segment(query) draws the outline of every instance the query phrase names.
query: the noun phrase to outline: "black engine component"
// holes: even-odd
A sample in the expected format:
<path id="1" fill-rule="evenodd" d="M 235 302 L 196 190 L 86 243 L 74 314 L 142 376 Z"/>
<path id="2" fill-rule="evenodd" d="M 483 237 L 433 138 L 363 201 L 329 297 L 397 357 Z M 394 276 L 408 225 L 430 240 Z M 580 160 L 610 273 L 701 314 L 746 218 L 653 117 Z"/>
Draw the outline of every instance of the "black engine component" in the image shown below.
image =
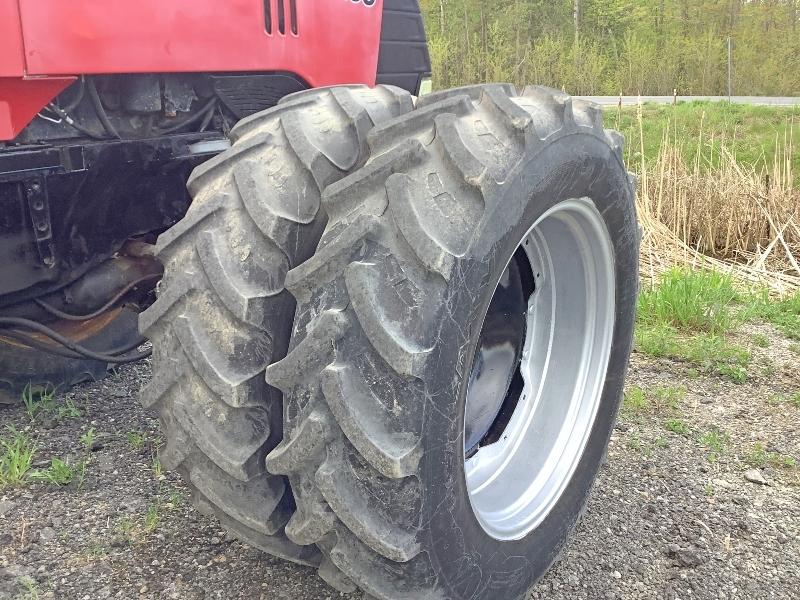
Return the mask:
<path id="1" fill-rule="evenodd" d="M 162 103 L 161 86 L 159 76 L 154 74 L 149 74 L 133 77 L 122 77 L 120 83 L 120 97 L 123 110 L 134 113 L 150 113 L 162 111 Z M 186 107 L 185 111 L 190 110 Z"/>
<path id="2" fill-rule="evenodd" d="M 153 287 L 161 277 L 163 270 L 160 263 L 153 257 L 139 257 L 119 255 L 96 266 L 75 281 L 52 293 L 4 307 L 0 316 L 29 319 L 42 323 L 64 320 L 77 322 L 90 320 L 121 303 L 139 305 L 147 303 Z"/>
<path id="3" fill-rule="evenodd" d="M 161 231 L 183 217 L 190 200 L 184 186 L 191 169 L 228 145 L 220 133 L 197 133 L 159 137 L 146 140 L 114 140 L 44 146 L 9 147 L 0 153 L 0 258 L 3 262 L 3 275 L 0 279 L 0 314 L 4 307 L 50 293 L 77 279 L 93 267 L 107 260 L 130 238 Z"/>

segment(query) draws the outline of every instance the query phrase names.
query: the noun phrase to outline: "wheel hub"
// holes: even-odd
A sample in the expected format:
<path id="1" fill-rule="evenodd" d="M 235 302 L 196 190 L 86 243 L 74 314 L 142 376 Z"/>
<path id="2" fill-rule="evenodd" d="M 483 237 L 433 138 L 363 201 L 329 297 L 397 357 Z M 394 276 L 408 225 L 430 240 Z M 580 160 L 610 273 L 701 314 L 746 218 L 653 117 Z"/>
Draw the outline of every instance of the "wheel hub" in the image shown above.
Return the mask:
<path id="1" fill-rule="evenodd" d="M 534 287 L 530 265 L 523 250 L 519 249 L 503 273 L 493 296 L 483 324 L 467 390 L 467 412 L 465 420 L 465 451 L 467 456 L 472 456 L 483 445 L 493 443 L 502 432 L 508 421 L 505 417 L 512 414 L 522 389 L 522 382 L 519 376 L 519 366 L 526 334 L 528 302 Z"/>
<path id="2" fill-rule="evenodd" d="M 597 414 L 610 353 L 615 314 L 613 245 L 603 219 L 590 198 L 563 201 L 545 213 L 527 232 L 501 277 L 484 320 L 468 384 L 464 418 L 465 477 L 473 511 L 486 532 L 498 540 L 522 539 L 542 522 L 564 492 L 580 460 Z"/>

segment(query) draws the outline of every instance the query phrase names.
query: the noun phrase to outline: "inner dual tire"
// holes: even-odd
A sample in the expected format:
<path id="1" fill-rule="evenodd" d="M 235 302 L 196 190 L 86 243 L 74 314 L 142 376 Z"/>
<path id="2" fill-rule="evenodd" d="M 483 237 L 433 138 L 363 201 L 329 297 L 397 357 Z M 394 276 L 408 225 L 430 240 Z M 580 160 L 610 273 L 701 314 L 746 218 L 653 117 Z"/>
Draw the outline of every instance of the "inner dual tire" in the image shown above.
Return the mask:
<path id="1" fill-rule="evenodd" d="M 273 553 L 320 567 L 320 575 L 343 592 L 360 588 L 379 600 L 521 598 L 557 557 L 582 512 L 613 427 L 630 352 L 637 285 L 638 235 L 631 184 L 621 159 L 621 137 L 603 129 L 600 109 L 550 89 L 490 85 L 457 89 L 420 98 L 412 111 L 409 98 L 397 90 L 353 88 L 305 92 L 236 127 L 233 148 L 196 172 L 190 185 L 196 201 L 186 219 L 159 241 L 168 268 L 160 299 L 141 320 L 155 344 L 154 380 L 145 400 L 159 406 L 169 440 L 167 456 L 187 474 L 199 505 L 216 514 L 240 536 Z M 324 119 L 299 100 L 314 98 L 314 107 L 342 96 L 360 96 L 373 128 L 330 127 L 332 111 Z M 291 151 L 293 164 L 330 165 L 328 177 L 298 189 L 268 179 L 296 171 L 274 165 Z M 321 151 L 303 161 L 296 148 L 342 148 L 342 132 L 356 131 L 347 161 Z M 310 201 L 281 245 L 267 226 Z M 276 131 L 248 154 L 256 131 Z M 220 195 L 213 211 L 201 207 Z"/>

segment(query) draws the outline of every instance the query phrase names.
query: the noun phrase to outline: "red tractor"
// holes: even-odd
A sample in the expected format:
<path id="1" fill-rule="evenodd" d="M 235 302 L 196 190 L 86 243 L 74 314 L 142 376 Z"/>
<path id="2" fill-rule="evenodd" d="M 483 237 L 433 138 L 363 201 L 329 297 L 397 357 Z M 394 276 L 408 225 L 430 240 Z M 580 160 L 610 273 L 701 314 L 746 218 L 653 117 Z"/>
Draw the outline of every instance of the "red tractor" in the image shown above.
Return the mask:
<path id="1" fill-rule="evenodd" d="M 638 235 L 631 182 L 623 164 L 620 135 L 603 129 L 600 108 L 551 89 L 492 84 L 421 94 L 431 68 L 418 0 L 334 0 L 124 1 L 0 0 L 0 401 L 11 402 L 29 390 L 101 377 L 108 368 L 152 353 L 153 377 L 141 400 L 159 414 L 166 440 L 161 462 L 183 473 L 198 509 L 214 515 L 237 537 L 274 555 L 315 567 L 334 588 L 384 600 L 521 598 L 557 557 L 583 510 L 614 424 L 630 350 L 637 288 Z"/>

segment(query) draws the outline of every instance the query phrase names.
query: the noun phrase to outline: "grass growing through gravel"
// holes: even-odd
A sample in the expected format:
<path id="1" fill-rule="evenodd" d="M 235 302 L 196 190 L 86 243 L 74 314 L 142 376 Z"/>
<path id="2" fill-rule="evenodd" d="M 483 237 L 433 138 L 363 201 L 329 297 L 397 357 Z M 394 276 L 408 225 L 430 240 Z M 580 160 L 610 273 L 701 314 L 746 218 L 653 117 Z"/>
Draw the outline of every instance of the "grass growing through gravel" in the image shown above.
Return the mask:
<path id="1" fill-rule="evenodd" d="M 625 391 L 622 412 L 624 417 L 634 418 L 641 415 L 650 414 L 661 414 L 675 409 L 686 394 L 686 388 L 682 386 L 657 386 L 645 389 L 637 386 L 632 386 Z"/>
<path id="2" fill-rule="evenodd" d="M 729 440 L 729 437 L 724 433 L 716 429 L 711 429 L 701 435 L 698 441 L 703 446 L 710 450 L 708 457 L 707 457 L 709 461 L 714 462 L 722 455 Z"/>
<path id="3" fill-rule="evenodd" d="M 689 427 L 681 420 L 677 418 L 670 418 L 665 421 L 664 426 L 667 430 L 673 433 L 680 435 L 688 435 L 690 431 Z"/>
<path id="4" fill-rule="evenodd" d="M 79 440 L 85 451 L 88 452 L 91 450 L 96 438 L 95 431 L 95 427 L 91 427 L 80 436 Z"/>
<path id="5" fill-rule="evenodd" d="M 764 292 L 751 295 L 750 301 L 744 311 L 745 316 L 750 319 L 757 318 L 773 325 L 788 338 L 794 340 L 800 340 L 800 291 L 782 300 L 776 301 L 769 298 Z"/>
<path id="6" fill-rule="evenodd" d="M 755 334 L 753 337 L 753 343 L 757 346 L 761 348 L 766 348 L 770 346 L 770 341 L 768 337 L 762 334 Z"/>
<path id="7" fill-rule="evenodd" d="M 22 587 L 25 593 L 19 596 L 20 600 L 39 600 L 40 596 L 40 591 L 36 582 L 29 577 L 25 576 L 17 580 Z"/>
<path id="8" fill-rule="evenodd" d="M 55 390 L 50 388 L 37 392 L 34 391 L 30 384 L 27 384 L 22 393 L 22 400 L 28 416 L 31 421 L 34 421 L 39 414 L 44 413 L 50 413 L 55 411 L 56 407 L 54 398 Z"/>
<path id="9" fill-rule="evenodd" d="M 69 419 L 79 418 L 82 414 L 81 409 L 76 405 L 72 399 L 66 398 L 63 404 L 58 404 L 55 399 L 56 389 L 49 387 L 43 390 L 34 391 L 30 385 L 27 385 L 22 392 L 22 401 L 31 423 L 41 417 L 47 417 L 54 418 L 59 422 Z"/>
<path id="10" fill-rule="evenodd" d="M 760 468 L 770 465 L 777 468 L 788 469 L 794 469 L 797 465 L 797 461 L 793 456 L 771 452 L 766 449 L 762 443 L 756 443 L 748 454 L 744 457 L 744 461 L 749 465 L 753 467 Z"/>
<path id="11" fill-rule="evenodd" d="M 29 475 L 31 479 L 40 481 L 57 486 L 66 486 L 76 481 L 81 486 L 85 478 L 86 468 L 87 464 L 85 460 L 73 465 L 69 461 L 55 457 L 51 459 L 50 465 L 47 469 L 31 471 Z"/>
<path id="12" fill-rule="evenodd" d="M 35 452 L 35 446 L 29 438 L 12 427 L 7 427 L 8 434 L 0 439 L 0 489 L 22 485 L 30 472 Z"/>
<path id="13" fill-rule="evenodd" d="M 134 449 L 141 449 L 145 445 L 146 439 L 146 434 L 138 431 L 130 431 L 126 433 L 126 439 L 129 445 Z"/>
<path id="14" fill-rule="evenodd" d="M 82 487 L 86 477 L 86 473 L 89 460 L 88 456 L 75 462 L 57 457 L 51 458 L 50 463 L 45 469 L 33 469 L 33 459 L 36 452 L 36 445 L 28 436 L 12 427 L 7 427 L 7 434 L 0 438 L 0 490 L 5 488 L 22 486 L 29 482 L 39 482 L 56 486 L 66 486 L 74 482 L 78 484 L 78 490 Z M 84 444 L 88 453 L 89 447 L 81 436 L 81 440 Z"/>

